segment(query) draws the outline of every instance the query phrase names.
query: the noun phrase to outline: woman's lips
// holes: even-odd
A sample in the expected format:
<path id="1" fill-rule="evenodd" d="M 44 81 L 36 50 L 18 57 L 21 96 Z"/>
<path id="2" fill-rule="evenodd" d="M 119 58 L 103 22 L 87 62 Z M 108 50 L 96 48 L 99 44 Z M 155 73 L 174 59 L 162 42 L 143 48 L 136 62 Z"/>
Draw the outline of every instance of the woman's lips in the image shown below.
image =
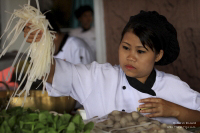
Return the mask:
<path id="1" fill-rule="evenodd" d="M 125 65 L 126 69 L 131 70 L 136 68 L 130 65 Z"/>

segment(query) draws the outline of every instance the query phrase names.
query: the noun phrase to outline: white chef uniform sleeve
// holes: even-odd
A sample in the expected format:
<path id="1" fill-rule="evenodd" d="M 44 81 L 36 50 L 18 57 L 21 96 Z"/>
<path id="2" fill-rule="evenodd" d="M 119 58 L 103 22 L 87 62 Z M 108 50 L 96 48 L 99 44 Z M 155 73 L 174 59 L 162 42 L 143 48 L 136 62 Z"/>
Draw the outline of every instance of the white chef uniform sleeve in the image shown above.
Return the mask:
<path id="1" fill-rule="evenodd" d="M 89 95 L 94 87 L 93 88 L 96 77 L 95 79 L 94 73 L 95 69 L 95 63 L 88 65 L 78 64 L 80 65 L 74 65 L 70 63 L 59 59 L 55 59 L 56 63 L 55 71 L 53 79 L 52 84 L 47 83 L 46 86 L 47 91 L 49 96 L 55 96 L 53 97 L 64 96 L 70 96 L 80 102 L 80 103 L 86 99 Z"/>
<path id="2" fill-rule="evenodd" d="M 55 70 L 53 79 L 52 84 L 46 83 L 46 88 L 49 96 L 55 96 L 53 97 L 64 96 L 69 96 L 71 86 L 70 85 L 70 84 L 65 84 L 66 80 L 67 81 L 70 83 L 72 82 L 72 76 L 71 78 L 72 72 L 73 71 L 68 71 L 72 69 L 72 65 L 71 64 L 64 61 L 62 60 L 61 62 L 61 59 L 56 59 L 55 57 L 55 62 L 56 62 L 55 66 Z M 67 89 L 64 89 L 65 88 Z"/>

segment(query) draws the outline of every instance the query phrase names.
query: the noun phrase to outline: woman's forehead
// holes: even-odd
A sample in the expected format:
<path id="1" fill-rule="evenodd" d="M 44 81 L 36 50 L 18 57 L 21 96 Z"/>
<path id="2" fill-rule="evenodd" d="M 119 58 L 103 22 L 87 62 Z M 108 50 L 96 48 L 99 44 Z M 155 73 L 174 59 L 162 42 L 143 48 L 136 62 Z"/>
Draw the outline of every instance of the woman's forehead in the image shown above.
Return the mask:
<path id="1" fill-rule="evenodd" d="M 137 36 L 132 32 L 126 32 L 123 37 L 122 40 L 123 43 L 128 43 L 129 45 L 136 44 L 139 46 L 142 46 L 142 42 L 141 42 L 139 37 Z"/>

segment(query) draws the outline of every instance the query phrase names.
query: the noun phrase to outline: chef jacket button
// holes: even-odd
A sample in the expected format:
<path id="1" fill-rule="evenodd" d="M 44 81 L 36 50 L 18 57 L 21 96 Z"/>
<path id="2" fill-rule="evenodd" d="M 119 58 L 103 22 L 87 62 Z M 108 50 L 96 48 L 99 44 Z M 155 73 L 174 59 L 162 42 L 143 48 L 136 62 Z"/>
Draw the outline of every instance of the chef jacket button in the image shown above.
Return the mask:
<path id="1" fill-rule="evenodd" d="M 121 87 L 125 90 L 126 88 L 126 86 Z"/>
<path id="2" fill-rule="evenodd" d="M 126 110 L 122 109 L 123 112 L 126 112 L 124 111 Z"/>

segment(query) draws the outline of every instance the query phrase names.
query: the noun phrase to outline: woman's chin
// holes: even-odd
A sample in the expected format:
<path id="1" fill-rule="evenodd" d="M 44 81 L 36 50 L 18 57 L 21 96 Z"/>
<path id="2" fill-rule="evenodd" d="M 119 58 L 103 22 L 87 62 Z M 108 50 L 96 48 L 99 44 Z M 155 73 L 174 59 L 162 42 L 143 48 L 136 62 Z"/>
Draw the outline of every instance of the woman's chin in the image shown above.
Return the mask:
<path id="1" fill-rule="evenodd" d="M 126 76 L 135 78 L 135 75 L 133 73 L 129 72 L 125 72 Z"/>

